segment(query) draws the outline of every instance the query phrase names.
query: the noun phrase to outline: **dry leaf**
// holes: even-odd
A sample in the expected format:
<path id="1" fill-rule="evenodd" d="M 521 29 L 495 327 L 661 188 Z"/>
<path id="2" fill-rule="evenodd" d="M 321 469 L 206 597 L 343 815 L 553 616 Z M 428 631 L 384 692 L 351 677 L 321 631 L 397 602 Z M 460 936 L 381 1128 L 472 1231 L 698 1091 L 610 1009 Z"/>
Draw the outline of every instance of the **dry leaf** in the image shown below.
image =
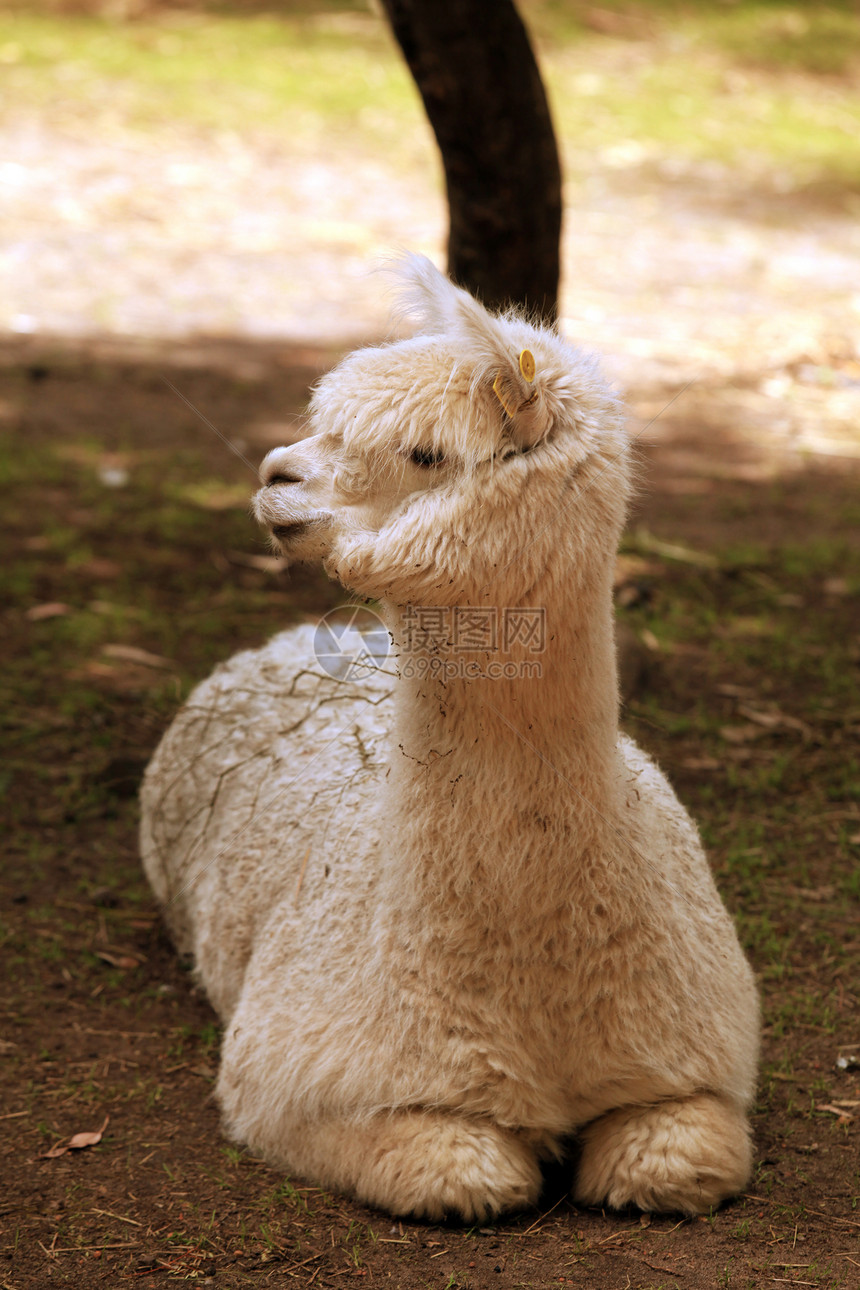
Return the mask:
<path id="1" fill-rule="evenodd" d="M 816 1107 L 817 1110 L 828 1112 L 837 1116 L 842 1123 L 847 1123 L 853 1121 L 855 1117 L 839 1105 L 825 1104 L 821 1104 Z"/>
<path id="2" fill-rule="evenodd" d="M 776 603 L 783 607 L 796 608 L 804 607 L 805 602 L 802 596 L 792 593 L 782 593 L 776 596 Z"/>
<path id="3" fill-rule="evenodd" d="M 766 733 L 765 729 L 755 724 L 747 724 L 739 726 L 725 726 L 719 728 L 719 735 L 728 742 L 736 744 L 742 744 L 759 739 Z"/>
<path id="4" fill-rule="evenodd" d="M 633 582 L 627 582 L 618 587 L 615 594 L 616 604 L 622 608 L 629 608 L 638 604 L 646 598 L 646 595 L 638 584 Z"/>
<path id="5" fill-rule="evenodd" d="M 99 599 L 88 601 L 88 609 L 92 612 L 104 615 L 118 615 L 136 617 L 144 617 L 144 611 L 133 606 Z"/>
<path id="6" fill-rule="evenodd" d="M 33 621 L 38 621 L 68 614 L 72 612 L 71 607 L 65 603 L 59 602 L 50 602 L 33 606 L 27 610 L 25 615 L 28 620 Z"/>
<path id="7" fill-rule="evenodd" d="M 801 897 L 805 900 L 809 900 L 817 902 L 829 900 L 835 895 L 836 889 L 833 885 L 827 884 L 814 888 L 806 888 L 794 886 L 787 886 L 785 890 L 787 894 L 795 895 Z"/>
<path id="8" fill-rule="evenodd" d="M 106 951 L 95 951 L 97 957 L 114 967 L 125 969 L 134 968 L 139 966 L 139 959 L 126 954 L 116 954 Z"/>
<path id="9" fill-rule="evenodd" d="M 776 632 L 776 624 L 774 619 L 767 616 L 741 615 L 721 623 L 715 628 L 715 634 L 723 638 L 733 639 L 740 637 L 746 637 L 761 638 L 771 636 Z"/>
<path id="10" fill-rule="evenodd" d="M 754 709 L 744 705 L 739 705 L 738 710 L 741 715 L 747 717 L 749 721 L 762 726 L 766 729 L 772 729 L 777 727 L 782 724 L 782 718 L 780 713 L 776 712 L 766 712 Z"/>
<path id="11" fill-rule="evenodd" d="M 799 719 L 788 715 L 777 709 L 768 711 L 764 711 L 741 704 L 738 708 L 739 713 L 750 721 L 767 729 L 774 729 L 785 728 L 798 730 L 807 736 L 811 736 L 812 732 L 809 726 Z"/>
<path id="12" fill-rule="evenodd" d="M 719 566 L 719 561 L 713 554 L 696 551 L 682 545 L 665 542 L 655 537 L 646 530 L 640 529 L 634 534 L 636 543 L 641 549 L 670 560 L 707 568 L 714 568 Z"/>
<path id="13" fill-rule="evenodd" d="M 123 571 L 121 566 L 118 562 L 102 557 L 95 557 L 90 560 L 75 566 L 76 573 L 81 575 L 99 579 L 111 579 L 119 577 Z"/>
<path id="14" fill-rule="evenodd" d="M 102 649 L 102 653 L 108 657 L 149 667 L 168 669 L 174 667 L 172 661 L 163 657 L 135 647 L 121 644 L 105 644 Z"/>
<path id="15" fill-rule="evenodd" d="M 75 1133 L 65 1144 L 58 1144 L 45 1153 L 41 1158 L 56 1158 L 63 1155 L 70 1150 L 77 1150 L 98 1144 L 101 1140 L 104 1132 L 109 1122 L 109 1117 L 107 1114 L 100 1128 L 96 1131 Z"/>

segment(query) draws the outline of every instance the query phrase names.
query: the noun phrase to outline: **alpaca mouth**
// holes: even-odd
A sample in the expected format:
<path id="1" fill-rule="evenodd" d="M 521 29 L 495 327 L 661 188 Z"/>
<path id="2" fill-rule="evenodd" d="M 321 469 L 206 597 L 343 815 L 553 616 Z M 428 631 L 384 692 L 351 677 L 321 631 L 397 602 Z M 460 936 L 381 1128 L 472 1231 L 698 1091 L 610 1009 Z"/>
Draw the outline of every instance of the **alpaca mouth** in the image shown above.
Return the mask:
<path id="1" fill-rule="evenodd" d="M 301 536 L 311 528 L 311 521 L 295 521 L 290 523 L 272 526 L 271 531 L 272 535 L 282 544 L 287 543 Z"/>

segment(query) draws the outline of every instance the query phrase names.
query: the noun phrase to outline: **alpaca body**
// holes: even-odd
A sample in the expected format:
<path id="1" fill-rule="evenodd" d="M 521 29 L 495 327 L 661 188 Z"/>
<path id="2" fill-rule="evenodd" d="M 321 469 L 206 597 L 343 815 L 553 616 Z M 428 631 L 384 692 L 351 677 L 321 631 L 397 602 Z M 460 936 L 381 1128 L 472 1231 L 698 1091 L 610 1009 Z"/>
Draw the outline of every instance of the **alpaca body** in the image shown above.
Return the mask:
<path id="1" fill-rule="evenodd" d="M 179 947 L 188 952 L 226 1029 L 218 1091 L 230 1132 L 286 1168 L 400 1213 L 478 1218 L 537 1199 L 540 1161 L 560 1152 L 564 1137 L 580 1131 L 583 1145 L 576 1194 L 586 1202 L 698 1211 L 743 1186 L 751 1164 L 745 1113 L 754 1092 L 758 1006 L 752 977 L 711 877 L 695 828 L 658 768 L 618 730 L 611 596 L 612 562 L 626 495 L 624 439 L 616 406 L 590 367 L 571 380 L 571 355 L 556 338 L 509 319 L 505 341 L 540 343 L 546 383 L 515 412 L 516 371 L 488 395 L 471 370 L 456 380 L 465 343 L 411 342 L 355 355 L 325 381 L 315 400 L 321 437 L 271 455 L 257 511 L 284 543 L 323 563 L 347 587 L 379 598 L 399 664 L 350 683 L 325 676 L 313 657 L 313 628 L 299 628 L 234 658 L 195 691 L 161 744 L 144 781 L 142 837 L 144 863 Z M 460 650 L 444 635 L 433 642 L 420 679 L 409 674 L 408 614 L 415 605 L 525 607 L 547 613 L 540 667 L 490 679 L 491 648 Z M 445 453 L 465 464 L 422 487 L 409 466 L 386 466 L 380 434 L 394 410 L 401 444 L 413 397 L 449 422 Z M 417 269 L 440 314 L 465 310 L 467 329 L 486 325 L 473 301 Z M 584 496 L 580 521 L 553 529 L 546 516 L 569 502 L 574 486 Z M 456 427 L 459 408 L 477 459 L 471 468 Z M 528 540 L 511 556 L 511 513 Z M 566 400 L 575 403 L 574 437 L 563 435 Z M 528 646 L 513 644 L 508 662 L 529 662 Z"/>
<path id="2" fill-rule="evenodd" d="M 519 805 L 494 801 L 494 818 L 480 825 L 482 850 L 492 849 L 506 874 L 541 868 L 541 847 L 565 834 L 564 887 L 529 881 L 525 911 L 521 887 L 504 884 L 481 893 L 481 919 L 475 920 L 475 901 L 430 900 L 416 872 L 392 883 L 385 871 L 393 824 L 385 787 L 395 706 L 389 674 L 346 685 L 323 674 L 313 655 L 313 629 L 300 627 L 231 660 L 195 691 L 152 763 L 144 795 L 144 862 L 180 948 L 193 955 L 199 976 L 227 1027 L 219 1091 L 232 1134 L 284 1167 L 338 1182 L 308 1165 L 301 1142 L 307 1120 L 364 1121 L 390 1109 L 435 1108 L 488 1120 L 525 1138 L 544 1159 L 570 1134 L 613 1108 L 718 1090 L 740 1108 L 749 1103 L 755 1083 L 755 990 L 691 823 L 661 772 L 625 737 L 615 752 L 615 819 L 609 823 L 576 798 L 567 818 L 537 822 L 534 855 L 523 856 Z M 628 845 L 659 840 L 661 867 L 649 872 Z M 426 833 L 425 813 L 414 802 L 409 832 Z M 170 793 L 153 801 L 151 784 L 163 784 L 169 774 Z M 459 900 L 474 879 L 459 874 Z"/>

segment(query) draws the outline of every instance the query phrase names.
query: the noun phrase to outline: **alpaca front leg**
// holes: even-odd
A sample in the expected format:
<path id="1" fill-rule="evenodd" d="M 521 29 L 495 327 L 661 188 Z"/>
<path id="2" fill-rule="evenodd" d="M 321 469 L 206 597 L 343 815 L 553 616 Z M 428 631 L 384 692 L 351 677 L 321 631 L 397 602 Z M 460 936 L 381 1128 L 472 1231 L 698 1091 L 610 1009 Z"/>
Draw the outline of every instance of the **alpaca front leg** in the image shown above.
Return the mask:
<path id="1" fill-rule="evenodd" d="M 437 1221 L 453 1215 L 467 1222 L 484 1221 L 504 1211 L 522 1208 L 536 1201 L 540 1191 L 541 1177 L 535 1150 L 523 1137 L 484 1119 L 467 1119 L 442 1112 L 395 1111 L 358 1123 L 342 1120 L 305 1124 L 291 1135 L 289 1146 L 290 1167 L 332 1189 L 348 1192 L 366 1203 L 395 1214 Z"/>
<path id="2" fill-rule="evenodd" d="M 587 1126 L 582 1135 L 582 1155 L 573 1197 L 588 1206 L 606 1204 L 615 1209 L 632 1204 L 646 1211 L 674 1211 L 689 1214 L 702 1213 L 740 1191 L 750 1178 L 752 1152 L 748 1124 L 742 1113 L 723 1098 L 709 1094 L 698 1094 L 682 1100 L 668 1100 L 655 1105 L 623 1107 L 607 1113 Z"/>

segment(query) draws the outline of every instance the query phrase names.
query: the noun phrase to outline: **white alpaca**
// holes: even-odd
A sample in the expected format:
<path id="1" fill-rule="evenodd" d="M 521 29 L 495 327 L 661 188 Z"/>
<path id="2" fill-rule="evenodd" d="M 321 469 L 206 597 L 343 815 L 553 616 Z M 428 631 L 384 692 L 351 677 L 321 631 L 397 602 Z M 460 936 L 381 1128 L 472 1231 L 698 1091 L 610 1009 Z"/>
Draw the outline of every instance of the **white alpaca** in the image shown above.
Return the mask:
<path id="1" fill-rule="evenodd" d="M 143 860 L 179 946 L 188 953 L 226 1028 L 218 1090 L 230 1134 L 290 1171 L 399 1214 L 479 1220 L 538 1199 L 541 1162 L 577 1133 L 582 1149 L 574 1195 L 582 1203 L 699 1213 L 744 1187 L 752 1154 L 746 1118 L 755 1083 L 759 1011 L 752 976 L 713 882 L 694 826 L 658 768 L 619 731 L 611 587 L 630 474 L 621 409 L 592 364 L 547 330 L 512 315 L 493 317 L 418 257 L 400 268 L 421 333 L 411 340 L 353 353 L 319 384 L 311 408 L 314 436 L 266 457 L 255 512 L 290 558 L 318 560 L 346 589 L 377 600 L 395 644 L 399 672 L 352 682 L 329 677 L 314 660 L 312 627 L 283 632 L 262 649 L 240 653 L 195 690 L 153 758 L 143 789 Z M 543 613 L 543 653 L 517 622 L 535 625 Z"/>

